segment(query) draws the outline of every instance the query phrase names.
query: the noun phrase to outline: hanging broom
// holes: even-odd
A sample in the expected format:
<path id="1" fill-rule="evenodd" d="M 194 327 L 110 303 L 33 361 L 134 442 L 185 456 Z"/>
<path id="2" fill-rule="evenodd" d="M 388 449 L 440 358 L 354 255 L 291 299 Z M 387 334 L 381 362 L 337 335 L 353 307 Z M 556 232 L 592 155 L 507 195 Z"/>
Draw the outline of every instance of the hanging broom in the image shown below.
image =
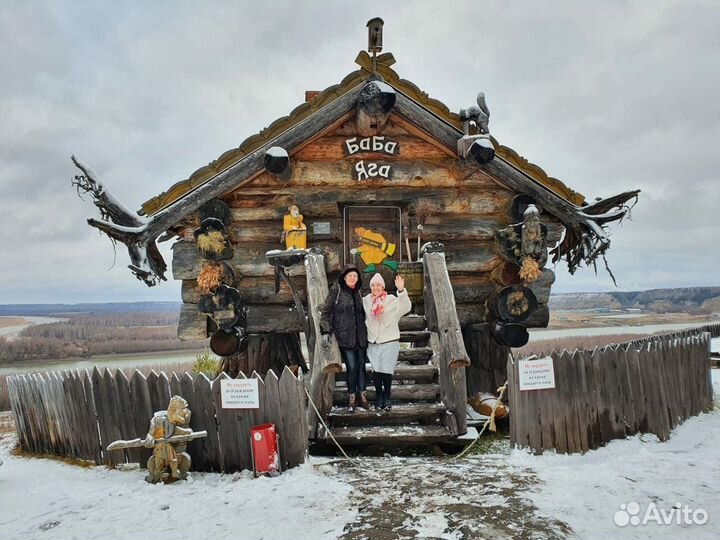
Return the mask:
<path id="1" fill-rule="evenodd" d="M 434 209 L 431 203 L 426 199 L 419 199 L 417 202 L 415 211 L 416 217 L 418 223 L 417 228 L 418 232 L 417 243 L 417 259 L 420 263 L 420 251 L 422 231 L 423 231 L 427 220 L 433 213 Z"/>
<path id="2" fill-rule="evenodd" d="M 408 262 L 412 262 L 412 258 L 411 253 L 409 241 L 409 231 L 410 225 L 409 214 L 410 213 L 406 212 L 401 215 L 401 219 L 403 231 L 403 235 L 404 235 L 407 253 Z"/>

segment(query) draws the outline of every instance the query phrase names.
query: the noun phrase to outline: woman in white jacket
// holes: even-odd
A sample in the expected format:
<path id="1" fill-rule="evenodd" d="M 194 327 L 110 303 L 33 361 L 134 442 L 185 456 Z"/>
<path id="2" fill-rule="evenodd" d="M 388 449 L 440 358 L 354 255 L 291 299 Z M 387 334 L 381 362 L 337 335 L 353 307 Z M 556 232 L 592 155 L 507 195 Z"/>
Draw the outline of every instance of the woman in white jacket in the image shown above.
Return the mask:
<path id="1" fill-rule="evenodd" d="M 399 323 L 400 318 L 411 310 L 412 305 L 404 285 L 404 279 L 397 274 L 395 281 L 398 296 L 388 295 L 385 291 L 385 282 L 380 274 L 376 273 L 370 281 L 371 294 L 363 297 L 368 337 L 368 343 L 367 356 L 374 370 L 373 378 L 376 391 L 376 408 L 391 410 L 391 384 L 399 353 L 400 338 Z"/>

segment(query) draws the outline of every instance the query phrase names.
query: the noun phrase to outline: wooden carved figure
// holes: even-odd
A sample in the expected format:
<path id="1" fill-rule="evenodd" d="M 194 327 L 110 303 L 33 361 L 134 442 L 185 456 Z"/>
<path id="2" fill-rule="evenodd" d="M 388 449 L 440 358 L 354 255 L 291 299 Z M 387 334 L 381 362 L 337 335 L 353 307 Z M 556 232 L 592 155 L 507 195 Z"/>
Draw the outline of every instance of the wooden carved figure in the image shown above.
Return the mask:
<path id="1" fill-rule="evenodd" d="M 546 236 L 543 232 L 540 220 L 539 212 L 535 205 L 529 204 L 524 213 L 524 220 L 521 231 L 521 263 L 520 276 L 524 282 L 529 283 L 534 282 L 539 276 L 542 268 L 547 260 L 547 243 Z"/>
<path id="2" fill-rule="evenodd" d="M 536 281 L 541 274 L 547 260 L 547 227 L 540 222 L 539 211 L 535 205 L 529 204 L 523 214 L 523 222 L 511 225 L 495 232 L 495 242 L 499 255 L 505 260 L 519 267 L 519 276 L 523 283 L 528 285 Z"/>
<path id="3" fill-rule="evenodd" d="M 288 208 L 290 214 L 284 215 L 283 226 L 283 238 L 287 249 L 306 249 L 307 239 L 307 228 L 303 221 L 303 216 L 299 211 L 297 206 L 293 205 Z"/>
<path id="4" fill-rule="evenodd" d="M 191 412 L 185 399 L 179 396 L 173 396 L 170 400 L 167 411 L 157 411 L 151 420 L 149 430 L 144 442 L 145 446 L 153 449 L 153 454 L 148 460 L 146 482 L 157 483 L 169 469 L 169 479 L 186 479 L 191 465 L 190 455 L 186 451 L 187 440 L 177 442 L 168 440 L 177 436 L 190 435 L 194 432 L 189 427 Z"/>

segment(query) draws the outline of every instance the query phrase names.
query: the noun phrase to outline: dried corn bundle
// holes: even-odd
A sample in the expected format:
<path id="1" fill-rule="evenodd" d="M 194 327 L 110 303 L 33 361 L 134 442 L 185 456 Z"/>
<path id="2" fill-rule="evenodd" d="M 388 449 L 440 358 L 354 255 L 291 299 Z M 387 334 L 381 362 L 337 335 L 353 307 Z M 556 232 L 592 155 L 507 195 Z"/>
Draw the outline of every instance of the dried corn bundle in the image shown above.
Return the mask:
<path id="1" fill-rule="evenodd" d="M 221 254 L 225 248 L 225 239 L 222 232 L 218 231 L 211 231 L 207 233 L 199 235 L 197 239 L 198 246 L 201 251 L 207 253 L 211 253 L 217 255 Z"/>
<path id="2" fill-rule="evenodd" d="M 531 283 L 538 279 L 541 274 L 541 271 L 537 262 L 531 257 L 524 257 L 522 263 L 519 273 L 519 277 L 526 283 Z"/>
<path id="3" fill-rule="evenodd" d="M 214 263 L 204 263 L 200 271 L 197 280 L 198 285 L 202 294 L 206 294 L 215 290 L 223 281 L 223 274 L 224 276 L 223 268 L 220 264 Z"/>

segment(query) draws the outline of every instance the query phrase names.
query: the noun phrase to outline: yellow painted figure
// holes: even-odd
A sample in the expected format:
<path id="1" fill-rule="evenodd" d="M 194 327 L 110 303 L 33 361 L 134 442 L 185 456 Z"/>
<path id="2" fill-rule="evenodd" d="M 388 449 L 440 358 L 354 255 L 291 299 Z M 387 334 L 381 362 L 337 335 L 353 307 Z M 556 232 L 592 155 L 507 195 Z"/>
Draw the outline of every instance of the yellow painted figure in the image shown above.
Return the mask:
<path id="1" fill-rule="evenodd" d="M 358 254 L 363 262 L 366 266 L 365 272 L 371 272 L 376 270 L 375 265 L 384 264 L 396 271 L 398 264 L 394 261 L 386 261 L 387 257 L 392 256 L 395 252 L 397 246 L 393 243 L 387 242 L 383 235 L 361 227 L 356 227 L 354 231 L 358 237 L 360 245 L 352 251 Z"/>
<path id="2" fill-rule="evenodd" d="M 303 222 L 303 217 L 297 206 L 293 205 L 288 208 L 290 213 L 284 216 L 283 229 L 283 236 L 285 243 L 287 249 L 306 249 L 307 237 L 306 226 Z"/>

